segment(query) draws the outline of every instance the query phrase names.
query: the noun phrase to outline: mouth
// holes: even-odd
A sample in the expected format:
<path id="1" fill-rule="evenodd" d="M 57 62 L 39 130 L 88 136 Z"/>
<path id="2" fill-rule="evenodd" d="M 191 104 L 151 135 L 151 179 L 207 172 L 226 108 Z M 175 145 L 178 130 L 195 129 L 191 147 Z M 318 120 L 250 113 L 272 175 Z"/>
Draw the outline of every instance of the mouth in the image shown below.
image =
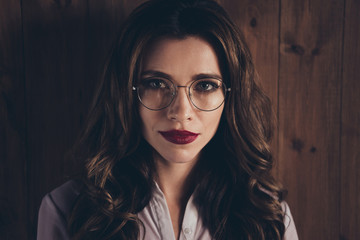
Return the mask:
<path id="1" fill-rule="evenodd" d="M 199 134 L 184 130 L 173 130 L 169 131 L 159 131 L 160 134 L 168 141 L 175 144 L 188 144 L 192 142 L 197 138 Z"/>

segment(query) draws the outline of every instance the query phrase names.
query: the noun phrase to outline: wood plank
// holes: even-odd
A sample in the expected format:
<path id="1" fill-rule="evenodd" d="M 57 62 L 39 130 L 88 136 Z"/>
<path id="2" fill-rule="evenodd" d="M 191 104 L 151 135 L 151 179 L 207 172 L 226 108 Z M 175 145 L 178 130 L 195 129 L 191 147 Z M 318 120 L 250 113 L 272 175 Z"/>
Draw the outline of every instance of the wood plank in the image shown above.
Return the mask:
<path id="1" fill-rule="evenodd" d="M 20 1 L 2 1 L 0 11 L 0 161 L 1 165 L 0 172 L 0 239 L 27 239 L 27 235 L 26 186 L 26 142 L 25 138 L 26 134 L 26 120 L 24 96 L 23 46 L 22 41 L 21 10 Z"/>
<path id="2" fill-rule="evenodd" d="M 103 64 L 118 27 L 126 14 L 136 1 L 130 4 L 123 1 L 93 1 L 82 0 L 72 1 L 35 0 L 24 2 L 24 27 L 27 86 L 26 85 L 29 117 L 29 158 L 31 162 L 29 188 L 30 195 L 29 204 L 29 212 L 30 231 L 33 238 L 35 233 L 37 212 L 42 196 L 67 179 L 76 164 L 71 161 L 67 154 L 73 145 L 75 139 L 78 134 L 88 110 L 96 84 L 103 71 Z"/>
<path id="3" fill-rule="evenodd" d="M 359 68 L 360 64 L 360 24 L 360 2 L 356 0 L 346 0 L 345 21 L 344 44 L 343 73 L 342 98 L 341 147 L 341 228 L 341 240 L 360 239 L 360 160 L 360 154 L 359 150 L 360 142 L 360 76 Z"/>
<path id="4" fill-rule="evenodd" d="M 343 9 L 344 1 L 311 0 L 281 0 L 280 57 L 279 88 L 279 141 L 280 175 L 290 192 L 288 200 L 294 216 L 300 239 L 337 239 L 339 235 L 339 219 L 340 215 L 339 204 L 340 185 L 339 170 L 340 162 L 339 135 L 341 70 L 343 21 Z"/>
<path id="5" fill-rule="evenodd" d="M 100 1 L 96 0 L 88 0 L 89 16 L 89 30 L 88 34 L 89 44 L 89 48 L 91 49 L 89 59 L 89 78 L 95 78 L 96 83 L 103 72 L 103 67 L 112 45 L 120 29 L 120 26 L 133 9 L 146 0 L 139 0 L 127 1 L 121 0 L 117 1 L 107 0 Z"/>
<path id="6" fill-rule="evenodd" d="M 254 62 L 256 70 L 259 76 L 259 83 L 271 100 L 275 115 L 277 116 L 278 94 L 278 66 L 279 62 L 278 58 L 279 48 L 279 1 L 273 1 L 249 0 L 243 1 L 223 0 L 218 2 L 223 6 L 240 29 L 244 34 L 247 43 L 250 49 Z M 275 161 L 277 165 L 277 146 L 278 136 L 277 129 L 275 129 L 274 136 L 271 146 Z M 274 173 L 276 176 L 278 172 L 276 168 Z"/>
<path id="7" fill-rule="evenodd" d="M 222 0 L 220 2 L 244 34 L 247 43 L 252 54 L 255 66 L 260 78 L 260 83 L 273 102 L 275 109 L 277 106 L 277 102 L 278 60 L 279 38 L 279 1 L 274 1 L 248 0 L 244 1 Z"/>
<path id="8" fill-rule="evenodd" d="M 66 180 L 66 176 L 73 165 L 66 154 L 72 146 L 82 124 L 89 100 L 87 97 L 90 83 L 86 77 L 87 68 L 86 63 L 88 55 L 87 34 L 87 0 L 64 1 L 50 0 L 32 0 L 23 2 L 24 36 L 27 105 L 28 119 L 29 167 L 29 226 L 31 238 L 34 239 L 37 222 L 37 214 L 41 199 L 45 194 Z"/>

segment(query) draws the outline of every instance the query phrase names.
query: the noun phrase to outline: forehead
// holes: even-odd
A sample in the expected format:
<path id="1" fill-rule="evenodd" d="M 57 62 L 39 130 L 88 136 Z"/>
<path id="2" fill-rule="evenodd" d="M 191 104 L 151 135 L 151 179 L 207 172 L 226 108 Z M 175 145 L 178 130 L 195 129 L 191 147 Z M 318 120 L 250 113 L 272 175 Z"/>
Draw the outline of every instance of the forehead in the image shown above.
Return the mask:
<path id="1" fill-rule="evenodd" d="M 178 39 L 166 37 L 159 38 L 152 42 L 146 50 L 143 58 L 142 71 L 146 71 L 153 70 L 181 76 L 185 74 L 214 73 L 220 75 L 220 71 L 219 67 L 218 58 L 215 51 L 210 43 L 201 38 L 190 36 L 183 39 Z"/>

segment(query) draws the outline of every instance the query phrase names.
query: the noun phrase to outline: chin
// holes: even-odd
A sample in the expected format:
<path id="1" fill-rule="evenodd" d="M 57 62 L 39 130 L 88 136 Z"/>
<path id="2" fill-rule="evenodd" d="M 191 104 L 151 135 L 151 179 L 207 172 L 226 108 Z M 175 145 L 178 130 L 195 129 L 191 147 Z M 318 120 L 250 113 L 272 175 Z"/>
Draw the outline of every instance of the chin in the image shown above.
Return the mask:
<path id="1" fill-rule="evenodd" d="M 184 150 L 180 152 L 166 153 L 162 153 L 164 154 L 159 153 L 160 156 L 162 160 L 163 160 L 170 163 L 180 163 L 178 164 L 196 162 L 198 158 L 199 154 L 198 152 L 197 154 L 191 153 L 186 153 Z"/>

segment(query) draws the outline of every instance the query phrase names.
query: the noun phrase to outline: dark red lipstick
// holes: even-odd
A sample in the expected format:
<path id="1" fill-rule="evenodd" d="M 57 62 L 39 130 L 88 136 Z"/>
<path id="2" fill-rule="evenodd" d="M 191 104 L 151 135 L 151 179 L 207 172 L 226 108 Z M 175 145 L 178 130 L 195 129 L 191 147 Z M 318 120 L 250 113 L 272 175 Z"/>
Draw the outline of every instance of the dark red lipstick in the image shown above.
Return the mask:
<path id="1" fill-rule="evenodd" d="M 199 134 L 184 130 L 173 130 L 169 131 L 159 131 L 159 132 L 166 140 L 175 144 L 187 144 L 193 142 L 197 138 Z"/>

